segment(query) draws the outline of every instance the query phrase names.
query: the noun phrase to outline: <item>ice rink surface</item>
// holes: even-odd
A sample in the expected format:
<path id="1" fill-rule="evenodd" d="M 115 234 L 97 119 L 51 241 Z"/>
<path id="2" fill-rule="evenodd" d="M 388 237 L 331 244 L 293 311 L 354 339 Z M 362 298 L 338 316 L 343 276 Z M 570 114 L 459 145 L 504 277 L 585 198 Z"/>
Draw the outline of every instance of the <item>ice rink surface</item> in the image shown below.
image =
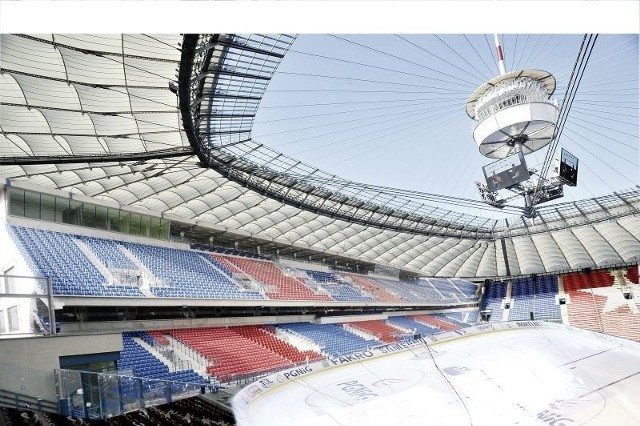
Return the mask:
<path id="1" fill-rule="evenodd" d="M 473 327 L 400 344 L 395 344 L 273 374 L 242 389 L 233 399 L 234 413 L 239 426 L 292 425 L 298 426 L 431 425 L 541 425 L 556 426 L 579 425 L 640 425 L 640 343 L 555 324 L 530 321 L 493 324 Z"/>

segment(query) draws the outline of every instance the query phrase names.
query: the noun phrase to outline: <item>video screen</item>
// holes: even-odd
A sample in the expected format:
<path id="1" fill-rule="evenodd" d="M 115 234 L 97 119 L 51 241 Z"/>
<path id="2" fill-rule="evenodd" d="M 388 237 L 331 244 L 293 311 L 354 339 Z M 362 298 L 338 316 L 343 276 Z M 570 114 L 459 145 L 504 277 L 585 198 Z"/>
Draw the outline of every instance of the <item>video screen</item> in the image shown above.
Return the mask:
<path id="1" fill-rule="evenodd" d="M 578 158 L 573 155 L 563 148 L 562 147 L 561 153 L 559 173 L 559 177 L 562 182 L 570 186 L 577 186 L 578 162 Z"/>
<path id="2" fill-rule="evenodd" d="M 485 166 L 483 168 L 488 190 L 494 192 L 502 189 L 509 188 L 529 179 L 530 175 L 525 162 L 524 157 L 520 152 L 499 160 Z"/>

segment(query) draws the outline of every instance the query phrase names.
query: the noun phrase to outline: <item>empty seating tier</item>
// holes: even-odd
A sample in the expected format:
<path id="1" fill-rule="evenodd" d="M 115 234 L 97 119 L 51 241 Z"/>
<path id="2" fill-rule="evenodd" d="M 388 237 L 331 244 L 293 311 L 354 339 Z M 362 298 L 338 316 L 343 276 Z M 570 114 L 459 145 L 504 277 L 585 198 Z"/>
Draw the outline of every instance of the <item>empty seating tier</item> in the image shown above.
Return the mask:
<path id="1" fill-rule="evenodd" d="M 454 312 L 438 313 L 429 315 L 436 317 L 448 322 L 456 325 L 460 327 L 467 327 L 476 324 L 478 318 L 479 310 L 472 310 L 474 311 Z"/>
<path id="2" fill-rule="evenodd" d="M 161 279 L 165 286 L 152 287 L 152 291 L 156 296 L 165 297 L 196 298 L 229 299 L 249 299 L 260 300 L 265 298 L 259 293 L 252 291 L 246 291 L 235 284 L 224 274 L 207 262 L 203 255 L 193 251 L 131 243 L 124 243 L 127 248 L 157 277 Z"/>
<path id="3" fill-rule="evenodd" d="M 106 279 L 75 243 L 76 236 L 52 231 L 15 226 L 11 226 L 10 231 L 14 236 L 24 256 L 36 275 L 51 278 L 53 287 L 53 294 L 60 295 L 102 296 L 121 297 L 139 297 L 144 296 L 136 286 L 108 285 Z"/>
<path id="4" fill-rule="evenodd" d="M 503 312 L 502 303 L 503 300 L 506 296 L 507 288 L 508 284 L 505 282 L 497 281 L 487 284 L 486 284 L 483 298 L 480 304 L 480 311 L 484 310 L 491 311 L 490 322 L 495 322 L 502 321 Z"/>
<path id="5" fill-rule="evenodd" d="M 175 338 L 203 355 L 210 363 L 207 372 L 226 382 L 234 380 L 251 375 L 277 370 L 294 365 L 293 361 L 253 340 L 240 334 L 248 331 L 244 330 L 239 333 L 232 327 L 206 327 L 194 329 L 195 328 L 169 330 L 170 334 Z"/>
<path id="6" fill-rule="evenodd" d="M 398 317 L 390 317 L 388 320 L 389 323 L 408 331 L 412 333 L 418 333 L 424 335 L 428 335 L 437 333 L 442 331 L 440 328 L 427 324 L 417 321 L 411 316 L 406 317 L 402 316 Z"/>
<path id="7" fill-rule="evenodd" d="M 320 353 L 309 350 L 305 351 L 301 351 L 288 343 L 281 340 L 276 336 L 274 327 L 264 326 L 240 326 L 232 328 L 235 332 L 284 357 L 296 364 L 323 359 Z"/>
<path id="8" fill-rule="evenodd" d="M 120 358 L 117 364 L 119 371 L 123 374 L 131 370 L 134 377 L 141 377 L 185 383 L 206 383 L 205 379 L 192 370 L 187 370 L 170 372 L 168 366 L 161 361 L 148 351 L 144 347 L 134 340 L 134 337 L 142 337 L 143 332 L 127 332 L 123 334 L 123 350 L 120 354 Z"/>
<path id="9" fill-rule="evenodd" d="M 383 302 L 390 302 L 395 303 L 402 302 L 402 300 L 394 295 L 390 292 L 385 289 L 381 284 L 374 281 L 364 276 L 353 274 L 342 273 L 341 275 L 348 277 L 355 284 L 359 286 L 368 293 L 373 295 L 378 301 Z"/>
<path id="10" fill-rule="evenodd" d="M 228 262 L 234 265 L 241 270 L 250 275 L 267 286 L 266 293 L 270 299 L 289 300 L 306 300 L 331 301 L 330 297 L 326 295 L 313 293 L 306 285 L 296 278 L 284 275 L 281 270 L 269 261 L 245 258 L 214 255 L 215 258 L 223 263 Z"/>
<path id="11" fill-rule="evenodd" d="M 626 274 L 625 275 L 628 280 L 632 283 L 639 284 L 640 282 L 639 280 L 638 265 L 634 265 L 630 267 L 629 267 Z"/>
<path id="12" fill-rule="evenodd" d="M 336 356 L 362 350 L 381 344 L 375 340 L 368 340 L 347 331 L 340 324 L 327 324 L 323 325 L 306 323 L 294 323 L 292 324 L 278 325 L 278 327 L 307 339 L 313 342 L 323 350 L 327 355 Z"/>
<path id="13" fill-rule="evenodd" d="M 347 325 L 371 334 L 384 343 L 388 343 L 400 340 L 408 333 L 402 331 L 397 328 L 387 324 L 383 321 L 377 320 L 369 320 L 371 321 L 348 322 Z"/>
<path id="14" fill-rule="evenodd" d="M 358 286 L 358 291 L 348 283 L 335 274 L 326 272 L 312 271 L 306 270 L 305 273 L 313 280 L 323 287 L 326 291 L 330 293 L 332 298 L 337 301 L 358 301 L 365 302 L 374 300 L 374 298 L 368 295 L 363 294 L 363 292 Z"/>
<path id="15" fill-rule="evenodd" d="M 509 313 L 509 320 L 550 319 L 561 319 L 560 307 L 556 302 L 556 295 L 558 292 L 558 284 L 556 276 L 540 276 L 536 277 L 521 278 L 513 280 L 511 293 L 513 301 Z"/>
<path id="16" fill-rule="evenodd" d="M 459 329 L 460 327 L 445 320 L 440 318 L 429 315 L 415 315 L 410 318 L 423 323 L 437 328 L 443 331 L 450 331 Z"/>
<path id="17" fill-rule="evenodd" d="M 569 302 L 566 306 L 570 325 L 595 331 L 640 341 L 640 304 L 636 298 L 640 293 L 640 285 L 636 284 L 626 285 L 614 284 L 613 276 L 604 270 L 566 274 L 562 276 L 565 291 L 569 297 Z M 626 298 L 625 293 L 635 296 L 632 298 Z"/>

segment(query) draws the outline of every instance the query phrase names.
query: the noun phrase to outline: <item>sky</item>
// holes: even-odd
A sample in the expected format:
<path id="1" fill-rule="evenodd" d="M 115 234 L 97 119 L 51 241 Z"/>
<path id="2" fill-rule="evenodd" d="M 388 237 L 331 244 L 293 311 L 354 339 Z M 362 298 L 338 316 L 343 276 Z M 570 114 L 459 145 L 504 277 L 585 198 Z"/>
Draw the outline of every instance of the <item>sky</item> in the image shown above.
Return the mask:
<path id="1" fill-rule="evenodd" d="M 252 136 L 255 140 L 330 173 L 360 182 L 473 199 L 479 199 L 474 181 L 483 181 L 482 166 L 492 161 L 481 155 L 471 133 L 476 123 L 465 114 L 466 101 L 475 88 L 499 74 L 492 34 L 356 35 L 304 34 L 299 36 L 272 79 L 258 111 Z M 636 185 L 640 182 L 638 140 L 638 35 L 601 34 L 597 40 L 559 141 L 560 145 L 579 158 L 579 182 L 576 188 L 565 188 L 565 196 L 560 202 L 594 197 Z M 556 97 L 561 105 L 584 34 L 501 34 L 507 72 L 522 69 L 541 69 L 551 72 L 557 79 Z M 530 168 L 543 163 L 546 148 L 525 157 Z"/>

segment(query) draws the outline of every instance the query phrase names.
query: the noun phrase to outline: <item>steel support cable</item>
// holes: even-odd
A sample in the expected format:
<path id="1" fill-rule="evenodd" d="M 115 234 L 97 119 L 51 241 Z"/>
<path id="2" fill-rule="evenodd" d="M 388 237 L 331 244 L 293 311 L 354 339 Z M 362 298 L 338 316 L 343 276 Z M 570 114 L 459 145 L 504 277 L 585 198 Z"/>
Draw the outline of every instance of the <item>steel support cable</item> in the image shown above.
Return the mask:
<path id="1" fill-rule="evenodd" d="M 335 80 L 342 80 L 351 82 L 355 81 L 356 82 L 383 84 L 396 85 L 421 88 L 434 89 L 439 89 L 444 90 L 443 94 L 447 93 L 462 94 L 467 92 L 449 90 L 445 87 L 441 87 L 406 83 L 400 82 L 380 80 L 375 80 L 359 78 L 330 75 L 323 74 L 303 73 L 296 72 L 278 71 L 278 75 L 284 75 L 299 76 L 330 79 Z"/>
<path id="2" fill-rule="evenodd" d="M 406 116 L 411 116 L 420 115 L 427 111 L 429 111 L 433 108 L 428 107 L 415 110 L 417 109 L 412 108 L 384 114 L 357 118 L 347 120 L 332 122 L 330 126 L 335 126 L 343 124 L 351 123 L 368 120 L 374 120 L 387 117 L 393 117 L 387 120 L 379 121 L 377 123 L 391 121 L 396 120 L 393 116 L 406 114 Z M 318 128 L 324 128 L 328 125 L 325 123 L 315 125 L 290 129 L 269 133 L 257 135 L 255 137 L 260 138 L 303 131 Z M 343 129 L 339 129 L 339 130 L 328 133 L 321 134 L 314 137 L 324 136 L 343 131 Z M 449 108 L 454 107 L 451 104 Z M 354 129 L 352 126 L 349 130 Z M 358 126 L 357 128 L 363 126 Z M 370 125 L 368 124 L 364 126 Z"/>
<path id="3" fill-rule="evenodd" d="M 477 73 L 477 74 L 473 74 L 466 70 L 456 65 L 451 62 L 444 59 L 421 46 L 411 41 L 400 35 L 396 34 L 395 36 L 400 39 L 413 46 L 419 49 L 423 52 L 432 56 L 438 59 L 459 70 L 475 79 L 477 78 L 478 74 L 483 75 L 482 74 L 479 69 L 472 65 L 462 57 L 453 49 L 445 42 L 436 35 L 434 36 L 442 42 L 450 49 L 460 57 L 468 64 L 472 66 Z"/>
<path id="4" fill-rule="evenodd" d="M 590 108 L 583 108 L 579 106 L 574 105 L 573 109 L 578 111 L 583 114 L 609 121 L 613 121 L 629 125 L 635 127 L 640 126 L 640 124 L 636 121 L 638 117 L 637 114 L 627 114 L 621 113 L 617 111 L 613 112 L 605 110 L 598 110 Z M 614 115 L 617 117 L 621 116 L 633 118 L 635 120 L 625 121 L 617 120 L 610 117 L 605 117 L 595 114 L 595 112 L 607 115 Z M 578 103 L 578 101 L 575 102 Z"/>
<path id="5" fill-rule="evenodd" d="M 608 135 L 606 135 L 588 127 L 577 123 L 572 123 L 576 126 L 588 131 L 607 138 L 608 140 L 613 141 L 619 144 L 637 151 L 639 148 L 637 142 L 633 145 L 629 145 Z M 599 127 L 605 129 L 635 138 L 637 138 L 639 134 L 633 134 L 622 131 L 618 129 L 613 128 L 602 125 L 599 125 Z M 575 117 L 574 118 L 579 121 L 588 124 L 592 124 L 592 121 L 591 121 Z M 597 118 L 602 118 L 601 116 Z"/>
<path id="6" fill-rule="evenodd" d="M 358 195 L 362 195 L 363 188 L 358 186 L 354 186 L 354 183 L 346 182 L 335 190 L 327 189 L 324 190 L 333 193 L 347 190 L 353 188 L 354 193 L 346 197 L 354 197 Z M 488 211 L 496 211 L 482 203 L 471 205 L 467 203 L 457 203 L 454 201 L 447 203 L 464 207 L 472 207 Z M 313 182 L 310 183 L 305 179 L 309 176 L 300 176 L 300 178 L 294 180 L 297 182 L 307 184 L 313 188 L 314 187 Z M 464 214 L 447 210 L 443 211 L 447 215 L 455 214 L 465 216 L 467 215 Z M 428 207 L 423 204 L 413 209 L 417 212 L 422 208 Z M 365 203 L 363 200 L 357 200 L 347 205 L 354 204 Z M 514 207 L 514 210 L 519 210 L 512 213 L 517 216 L 523 212 Z M 321 179 L 317 180 L 318 186 L 322 186 L 325 180 Z M 334 199 L 333 202 L 339 202 L 343 205 L 346 200 L 342 199 L 341 201 Z M 371 210 L 376 212 L 376 206 L 372 205 Z M 439 208 L 435 207 L 431 214 L 435 211 L 441 210 Z M 391 208 L 387 202 L 384 207 Z M 312 194 L 314 192 L 306 190 L 305 192 Z M 435 219 L 427 215 L 426 219 Z M 467 226 L 475 226 L 470 223 L 464 225 Z M 323 199 L 326 199 L 326 196 L 318 196 Z M 363 204 L 360 204 L 359 208 L 363 208 Z M 408 213 L 406 209 L 402 208 L 402 210 Z M 414 213 L 412 214 L 422 215 L 418 213 Z M 370 185 L 367 189 L 371 189 Z M 383 194 L 387 195 L 391 196 L 391 194 Z M 407 207 L 406 202 L 404 207 Z M 474 202 L 476 200 L 469 200 Z M 343 195 L 344 198 L 347 195 Z"/>
<path id="7" fill-rule="evenodd" d="M 396 73 L 413 77 L 417 77 L 422 78 L 429 80 L 444 82 L 448 84 L 452 84 L 452 82 L 444 80 L 438 79 L 421 74 L 411 73 L 395 69 L 385 67 L 362 63 L 363 62 L 352 61 L 344 59 L 331 57 L 323 55 L 306 52 L 298 51 L 291 48 L 290 53 L 292 53 L 324 59 L 353 65 L 362 66 L 367 68 L 378 69 L 384 71 Z M 470 85 L 460 85 L 465 87 Z"/>
<path id="8" fill-rule="evenodd" d="M 588 52 L 585 60 L 585 56 L 582 57 L 576 75 L 577 79 L 571 79 L 573 87 L 570 89 L 569 100 L 568 104 L 565 104 L 566 97 L 562 103 L 560 125 L 556 127 L 552 140 L 552 149 L 548 150 L 549 161 L 545 161 L 546 164 L 543 167 L 543 177 L 545 177 L 551 164 L 551 159 L 554 152 L 570 111 L 585 70 L 597 38 L 597 34 L 593 40 L 593 44 L 590 45 L 592 36 L 590 34 L 587 45 Z"/>
<path id="9" fill-rule="evenodd" d="M 571 132 L 579 137 L 583 140 L 585 140 L 591 143 L 597 147 L 604 150 L 610 154 L 615 156 L 619 159 L 628 163 L 634 166 L 637 166 L 637 162 L 634 162 L 623 156 L 601 145 L 599 145 L 595 142 L 581 134 L 572 129 L 568 129 L 569 132 Z M 599 161 L 605 165 L 612 170 L 616 170 L 616 169 L 604 162 L 603 162 L 601 158 L 597 157 Z M 581 145 L 575 144 L 579 147 Z"/>
<path id="10" fill-rule="evenodd" d="M 614 190 L 609 183 L 602 179 L 600 173 L 596 173 L 589 167 L 587 163 L 581 164 L 595 176 L 608 188 L 613 192 Z M 618 170 L 614 168 L 609 166 L 610 169 L 620 176 L 627 180 L 632 184 L 637 183 L 631 179 L 627 176 L 623 174 Z M 589 150 L 585 150 L 586 153 L 593 156 L 597 159 L 599 159 L 597 155 L 595 155 Z M 579 146 L 571 137 L 567 136 L 567 139 L 572 142 Z M 585 188 L 591 193 L 588 187 Z"/>
<path id="11" fill-rule="evenodd" d="M 334 184 L 343 188 L 355 189 L 354 193 L 360 193 L 363 191 L 377 191 L 387 195 L 393 195 L 416 199 L 456 205 L 466 207 L 480 208 L 484 210 L 495 211 L 495 209 L 486 205 L 483 201 L 476 200 L 437 194 L 432 194 L 414 190 L 408 190 L 376 185 L 366 184 L 350 181 L 345 181 L 341 179 L 328 179 L 320 177 L 311 177 L 303 175 L 291 175 L 291 176 L 309 183 L 324 186 L 328 184 Z M 513 210 L 514 213 L 522 213 L 522 208 L 515 206 L 504 206 L 509 210 Z"/>
<path id="12" fill-rule="evenodd" d="M 537 55 L 538 53 L 537 47 L 542 39 L 543 35 L 540 35 L 537 39 L 535 43 L 529 51 L 529 53 L 526 60 L 524 62 L 525 64 L 533 62 L 532 61 L 532 55 L 533 55 L 535 51 Z"/>
<path id="13" fill-rule="evenodd" d="M 267 106 L 269 105 L 260 106 L 260 109 L 296 108 L 309 107 L 319 107 L 341 105 L 375 104 L 406 102 L 421 101 L 433 101 L 433 98 L 411 98 L 409 99 L 400 99 L 390 100 L 378 99 L 363 101 L 328 102 L 307 104 L 295 104 L 279 105 L 275 105 Z"/>
<path id="14" fill-rule="evenodd" d="M 638 106 L 623 105 L 619 105 L 612 101 L 593 101 L 576 100 L 575 103 L 582 105 L 596 105 L 600 107 L 613 108 L 617 109 L 632 110 L 639 110 Z M 637 117 L 637 115 L 634 116 Z"/>
<path id="15" fill-rule="evenodd" d="M 527 34 L 527 36 L 525 40 L 524 45 L 520 52 L 521 52 L 520 56 L 516 65 L 516 68 L 514 69 L 520 69 L 520 64 L 522 61 L 531 36 L 530 34 Z M 488 40 L 487 43 L 488 45 Z"/>
<path id="16" fill-rule="evenodd" d="M 463 36 L 467 42 L 474 51 L 478 57 L 483 63 L 487 68 L 489 71 L 489 76 L 494 76 L 493 75 L 493 72 L 489 66 L 476 48 L 471 42 L 465 34 L 463 34 Z M 517 43 L 517 39 L 518 35 L 516 33 L 516 45 Z M 486 79 L 489 80 L 492 78 L 490 77 Z"/>
<path id="17" fill-rule="evenodd" d="M 412 61 L 402 57 L 368 46 L 362 44 L 339 36 L 333 35 L 329 35 L 334 38 L 363 48 L 401 61 L 407 63 L 411 65 L 417 66 L 442 75 L 455 79 L 454 81 L 438 80 L 451 84 L 457 84 L 457 80 L 466 83 L 471 86 L 475 84 L 475 83 L 465 80 L 459 78 L 455 76 L 436 69 L 430 67 L 420 63 Z"/>
<path id="18" fill-rule="evenodd" d="M 484 39 L 489 52 L 488 57 L 494 58 L 495 56 L 495 55 L 494 51 L 489 42 L 486 34 L 484 34 Z M 495 72 L 498 71 L 499 73 L 499 70 L 495 70 L 495 71 L 493 71 L 492 75 L 495 75 Z"/>
<path id="19" fill-rule="evenodd" d="M 260 120 L 259 123 L 261 124 L 295 120 L 301 120 L 309 118 L 326 117 L 326 116 L 346 114 L 359 113 L 369 111 L 374 111 L 384 109 L 389 109 L 389 106 L 377 106 L 379 107 L 369 108 L 355 109 L 326 112 L 314 114 L 310 114 L 299 116 L 287 116 L 283 118 L 278 118 L 266 120 Z M 432 100 L 425 100 L 421 102 L 410 103 L 399 105 L 398 108 L 408 106 L 417 106 L 426 104 L 432 102 Z"/>
<path id="20" fill-rule="evenodd" d="M 320 149 L 324 149 L 329 146 L 351 141 L 375 134 L 376 136 L 368 138 L 364 141 L 347 147 L 340 150 L 331 152 L 315 159 L 336 155 L 335 153 L 344 151 L 372 141 L 388 137 L 395 133 L 398 128 L 405 130 L 412 129 L 433 120 L 424 120 L 421 114 L 414 114 L 413 116 L 409 115 L 397 120 L 397 123 L 393 125 L 385 127 L 385 133 L 381 133 L 378 129 L 375 129 L 349 137 L 336 140 L 323 145 L 314 147 L 300 151 L 296 154 L 306 153 Z M 288 145 L 301 141 L 299 140 L 278 144 L 273 146 L 281 146 Z M 418 115 L 420 118 L 409 121 L 399 121 L 414 116 Z M 432 119 L 438 119 L 441 117 L 433 115 Z M 303 140 L 308 140 L 315 137 L 301 139 Z M 334 163 L 337 164 L 345 160 L 341 160 Z"/>
<path id="21" fill-rule="evenodd" d="M 535 201 L 537 195 L 541 189 L 549 169 L 561 134 L 580 82 L 583 74 L 596 41 L 597 35 L 593 39 L 593 45 L 591 42 L 593 36 L 585 34 L 578 53 L 567 87 L 567 91 L 564 97 L 560 108 L 559 119 L 546 154 L 540 174 L 540 178 L 537 184 L 532 197 Z"/>
<path id="22" fill-rule="evenodd" d="M 513 55 L 509 55 L 510 57 L 511 62 L 511 66 L 510 68 L 511 70 L 515 70 L 515 54 L 517 51 L 517 49 L 519 34 L 516 33 L 515 35 L 515 39 L 513 51 Z"/>

